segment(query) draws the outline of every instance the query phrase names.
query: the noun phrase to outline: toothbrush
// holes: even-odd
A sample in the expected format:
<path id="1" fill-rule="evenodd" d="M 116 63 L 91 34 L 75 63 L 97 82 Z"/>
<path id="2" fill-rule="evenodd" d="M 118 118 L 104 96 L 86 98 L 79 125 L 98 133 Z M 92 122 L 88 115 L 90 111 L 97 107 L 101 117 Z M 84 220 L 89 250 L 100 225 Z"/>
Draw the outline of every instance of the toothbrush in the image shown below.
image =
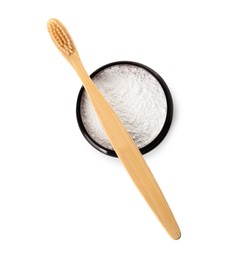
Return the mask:
<path id="1" fill-rule="evenodd" d="M 139 150 L 123 124 L 102 95 L 93 82 L 86 71 L 82 63 L 76 47 L 69 33 L 62 23 L 56 19 L 50 19 L 48 22 L 48 31 L 54 43 L 64 57 L 72 66 L 77 73 L 81 80 L 103 127 L 110 141 L 113 148 L 135 184 L 169 235 L 175 240 L 179 239 L 181 236 L 181 232 L 169 206 L 151 171 L 148 166 Z"/>

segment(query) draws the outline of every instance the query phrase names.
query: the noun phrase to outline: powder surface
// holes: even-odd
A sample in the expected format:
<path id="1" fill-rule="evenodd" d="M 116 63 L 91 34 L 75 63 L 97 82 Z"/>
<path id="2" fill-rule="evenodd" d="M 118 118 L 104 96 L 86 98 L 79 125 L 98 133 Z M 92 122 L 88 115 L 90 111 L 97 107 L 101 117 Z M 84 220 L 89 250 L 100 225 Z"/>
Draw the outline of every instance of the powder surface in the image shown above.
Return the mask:
<path id="1" fill-rule="evenodd" d="M 127 129 L 138 147 L 141 148 L 147 145 L 155 139 L 160 132 L 165 122 L 167 114 L 167 103 L 165 94 L 160 84 L 155 77 L 143 68 L 134 65 L 124 64 L 114 65 L 103 70 L 93 77 L 93 81 L 111 106 Z M 84 126 L 91 137 L 98 143 L 106 148 L 113 150 L 113 149 L 108 139 L 88 98 L 88 97 L 85 91 L 82 96 L 81 107 L 81 115 Z"/>

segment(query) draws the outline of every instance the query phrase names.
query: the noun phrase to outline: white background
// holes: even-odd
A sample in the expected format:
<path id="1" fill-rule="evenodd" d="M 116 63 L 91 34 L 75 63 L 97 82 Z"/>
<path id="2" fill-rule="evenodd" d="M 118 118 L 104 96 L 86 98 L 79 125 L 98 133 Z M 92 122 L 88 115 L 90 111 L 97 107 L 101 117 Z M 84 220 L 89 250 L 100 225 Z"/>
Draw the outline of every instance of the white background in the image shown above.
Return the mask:
<path id="1" fill-rule="evenodd" d="M 122 0 L 50 1 L 10 0 L 0 2 L 0 48 L 0 237 L 0 260 L 25 259 L 83 259 L 87 260 L 108 259 L 166 259 L 240 259 L 241 209 L 240 166 L 241 128 L 240 118 L 241 100 L 241 28 L 240 1 L 186 1 L 140 1 Z M 177 219 L 182 231 L 182 238 L 177 241 L 171 240 L 144 201 L 119 161 L 101 154 L 90 146 L 80 133 L 75 116 L 75 105 L 81 83 L 76 74 L 56 49 L 47 33 L 46 24 L 51 16 L 60 19 L 71 32 L 88 73 L 107 63 L 120 60 L 130 60 L 143 63 L 157 71 L 166 81 L 172 93 L 175 106 L 175 116 L 169 134 L 159 147 L 145 156 Z"/>

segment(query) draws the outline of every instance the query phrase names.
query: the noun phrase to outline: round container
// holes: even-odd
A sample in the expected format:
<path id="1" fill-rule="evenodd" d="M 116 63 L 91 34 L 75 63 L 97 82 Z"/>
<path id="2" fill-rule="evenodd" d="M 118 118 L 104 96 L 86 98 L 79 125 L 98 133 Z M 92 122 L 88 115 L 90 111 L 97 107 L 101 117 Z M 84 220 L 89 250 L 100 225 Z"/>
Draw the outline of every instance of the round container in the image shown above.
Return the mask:
<path id="1" fill-rule="evenodd" d="M 152 69 L 140 63 L 129 61 L 118 61 L 103 66 L 93 72 L 90 76 L 119 117 L 136 143 L 141 153 L 144 154 L 152 150 L 159 145 L 166 135 L 171 125 L 173 114 L 173 104 L 170 92 L 164 80 Z M 78 124 L 83 135 L 90 144 L 99 151 L 107 155 L 117 157 L 103 130 L 91 105 L 83 85 L 79 93 L 77 101 L 76 112 Z M 125 90 L 120 89 L 120 85 L 125 87 Z M 140 132 L 136 134 L 136 128 Z M 138 106 L 138 110 L 134 108 Z"/>

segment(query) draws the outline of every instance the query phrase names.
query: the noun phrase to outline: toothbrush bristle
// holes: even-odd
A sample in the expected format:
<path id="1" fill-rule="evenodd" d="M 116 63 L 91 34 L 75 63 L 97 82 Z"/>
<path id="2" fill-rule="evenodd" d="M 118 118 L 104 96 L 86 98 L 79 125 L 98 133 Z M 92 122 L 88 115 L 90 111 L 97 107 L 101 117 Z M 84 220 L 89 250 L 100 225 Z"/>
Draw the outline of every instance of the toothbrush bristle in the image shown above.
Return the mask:
<path id="1" fill-rule="evenodd" d="M 71 38 L 69 34 L 65 28 L 58 20 L 54 19 L 50 19 L 48 22 L 48 30 L 52 39 L 57 47 L 63 54 L 67 56 L 71 56 L 74 52 L 74 46 Z"/>

